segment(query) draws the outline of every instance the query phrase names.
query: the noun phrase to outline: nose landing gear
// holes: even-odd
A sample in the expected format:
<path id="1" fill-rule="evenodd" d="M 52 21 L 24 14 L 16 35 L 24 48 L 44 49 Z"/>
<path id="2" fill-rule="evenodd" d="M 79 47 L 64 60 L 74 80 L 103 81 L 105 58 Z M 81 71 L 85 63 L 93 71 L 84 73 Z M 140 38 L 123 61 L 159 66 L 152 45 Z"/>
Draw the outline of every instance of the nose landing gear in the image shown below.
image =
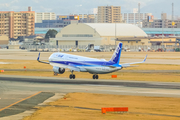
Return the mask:
<path id="1" fill-rule="evenodd" d="M 100 77 L 97 75 L 93 75 L 93 79 L 98 79 Z"/>

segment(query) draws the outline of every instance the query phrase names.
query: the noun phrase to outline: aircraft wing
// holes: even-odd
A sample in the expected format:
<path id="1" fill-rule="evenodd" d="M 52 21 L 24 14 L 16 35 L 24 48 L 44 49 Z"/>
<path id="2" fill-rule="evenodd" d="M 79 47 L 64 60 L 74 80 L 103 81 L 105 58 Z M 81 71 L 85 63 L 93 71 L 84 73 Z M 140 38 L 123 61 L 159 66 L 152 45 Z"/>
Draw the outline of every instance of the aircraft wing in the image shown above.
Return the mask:
<path id="1" fill-rule="evenodd" d="M 120 64 L 121 66 L 125 68 L 128 67 L 133 67 L 130 65 L 134 64 L 138 64 L 143 63 L 146 61 L 147 55 L 146 55 L 145 59 L 141 62 L 136 62 L 130 63 Z"/>
<path id="2" fill-rule="evenodd" d="M 69 64 L 67 68 L 74 71 L 78 71 L 79 73 L 80 70 L 81 69 L 77 66 L 73 64 Z"/>
<path id="3" fill-rule="evenodd" d="M 66 67 L 69 69 L 75 71 L 80 72 L 80 69 L 76 67 L 68 66 L 70 67 Z"/>

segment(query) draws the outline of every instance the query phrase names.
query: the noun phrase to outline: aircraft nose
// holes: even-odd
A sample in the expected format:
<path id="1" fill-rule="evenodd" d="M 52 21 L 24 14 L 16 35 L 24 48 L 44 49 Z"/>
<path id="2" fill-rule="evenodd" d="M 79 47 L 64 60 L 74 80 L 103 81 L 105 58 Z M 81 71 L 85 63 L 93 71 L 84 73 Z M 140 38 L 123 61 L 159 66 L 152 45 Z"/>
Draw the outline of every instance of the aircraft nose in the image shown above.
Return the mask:
<path id="1" fill-rule="evenodd" d="M 49 57 L 49 61 L 52 61 L 53 58 L 52 55 Z"/>

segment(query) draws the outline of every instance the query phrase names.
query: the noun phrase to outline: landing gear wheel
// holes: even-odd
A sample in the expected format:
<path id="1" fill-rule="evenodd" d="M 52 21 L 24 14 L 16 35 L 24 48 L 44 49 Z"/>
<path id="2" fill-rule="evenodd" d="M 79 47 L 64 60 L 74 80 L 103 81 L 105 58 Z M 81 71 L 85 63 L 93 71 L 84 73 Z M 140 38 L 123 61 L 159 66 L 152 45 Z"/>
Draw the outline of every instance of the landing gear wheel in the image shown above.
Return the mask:
<path id="1" fill-rule="evenodd" d="M 73 73 L 72 78 L 75 79 L 75 75 Z"/>
<path id="2" fill-rule="evenodd" d="M 93 79 L 96 79 L 96 77 L 97 76 L 93 75 Z"/>
<path id="3" fill-rule="evenodd" d="M 70 74 L 69 78 L 71 79 L 75 79 L 75 75 L 74 74 Z"/>
<path id="4" fill-rule="evenodd" d="M 73 74 L 73 70 L 71 71 L 72 75 L 71 73 L 69 77 L 71 79 L 75 79 L 75 75 Z"/>
<path id="5" fill-rule="evenodd" d="M 73 77 L 72 73 L 69 77 L 71 80 Z"/>
<path id="6" fill-rule="evenodd" d="M 98 75 L 93 75 L 93 79 L 98 79 L 99 78 Z"/>
<path id="7" fill-rule="evenodd" d="M 96 75 L 96 79 L 100 78 L 98 77 L 100 76 Z"/>

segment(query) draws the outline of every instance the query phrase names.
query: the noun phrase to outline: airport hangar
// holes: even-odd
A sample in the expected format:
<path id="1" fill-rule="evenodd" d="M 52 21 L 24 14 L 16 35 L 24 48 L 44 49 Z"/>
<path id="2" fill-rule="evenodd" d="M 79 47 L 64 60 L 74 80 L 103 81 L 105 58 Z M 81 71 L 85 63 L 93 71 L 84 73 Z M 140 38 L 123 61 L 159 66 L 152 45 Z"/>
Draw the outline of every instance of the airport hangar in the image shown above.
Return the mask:
<path id="1" fill-rule="evenodd" d="M 98 46 L 99 45 L 115 45 L 115 37 L 118 44 L 120 41 L 125 45 L 149 45 L 150 43 L 148 39 L 147 40 L 147 35 L 143 30 L 138 27 L 134 25 L 122 23 L 73 23 L 63 28 L 56 36 L 56 38 L 51 38 L 50 40 L 50 44 L 53 45 L 63 45 L 73 45 L 77 46 L 80 45 L 84 45 L 93 44 Z"/>

